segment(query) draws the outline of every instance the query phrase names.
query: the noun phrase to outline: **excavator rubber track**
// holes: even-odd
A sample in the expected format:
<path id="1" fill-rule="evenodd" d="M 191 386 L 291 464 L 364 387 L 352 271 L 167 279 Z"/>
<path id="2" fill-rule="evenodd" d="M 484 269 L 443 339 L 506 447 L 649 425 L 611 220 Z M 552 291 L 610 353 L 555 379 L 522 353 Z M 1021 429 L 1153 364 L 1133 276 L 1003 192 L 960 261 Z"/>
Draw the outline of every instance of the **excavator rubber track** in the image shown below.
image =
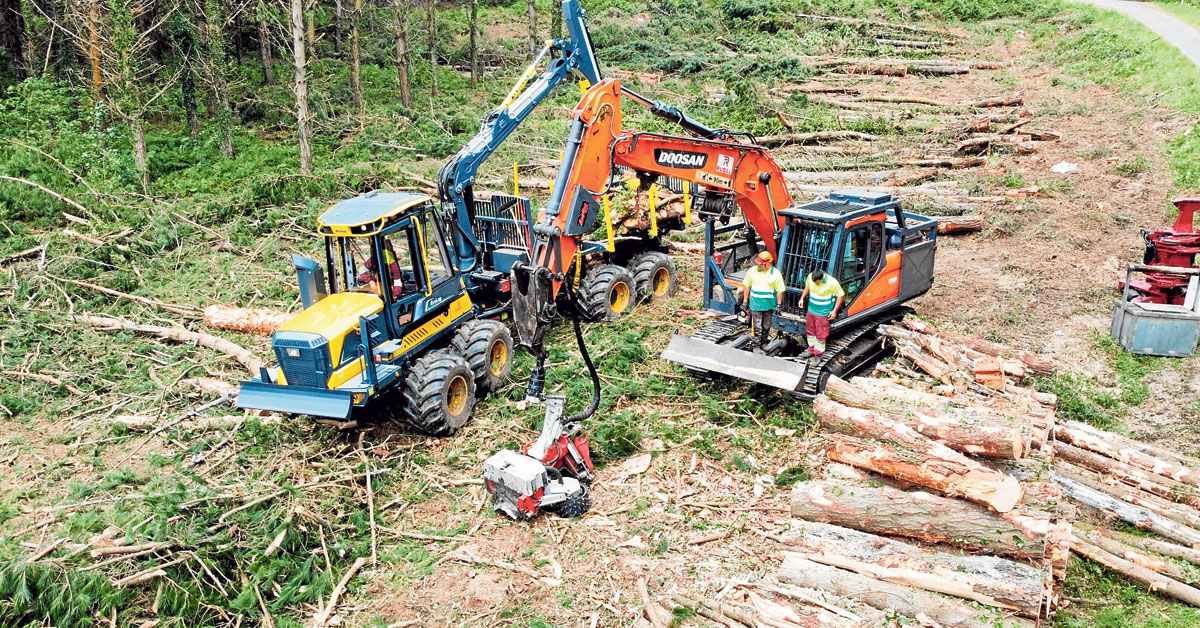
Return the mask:
<path id="1" fill-rule="evenodd" d="M 789 346 L 796 346 L 783 337 L 778 337 L 770 343 L 764 355 L 740 349 L 749 340 L 748 327 L 733 316 L 726 316 L 710 322 L 690 336 L 676 335 L 663 353 L 663 358 L 683 365 L 690 372 L 707 378 L 723 375 L 783 389 L 797 398 L 812 402 L 830 376 L 853 373 L 887 351 L 880 338 L 874 333 L 878 326 L 902 318 L 911 308 L 898 308 L 867 318 L 850 328 L 843 328 L 827 345 L 826 351 L 818 358 L 810 357 L 805 351 L 798 356 L 779 356 Z"/>

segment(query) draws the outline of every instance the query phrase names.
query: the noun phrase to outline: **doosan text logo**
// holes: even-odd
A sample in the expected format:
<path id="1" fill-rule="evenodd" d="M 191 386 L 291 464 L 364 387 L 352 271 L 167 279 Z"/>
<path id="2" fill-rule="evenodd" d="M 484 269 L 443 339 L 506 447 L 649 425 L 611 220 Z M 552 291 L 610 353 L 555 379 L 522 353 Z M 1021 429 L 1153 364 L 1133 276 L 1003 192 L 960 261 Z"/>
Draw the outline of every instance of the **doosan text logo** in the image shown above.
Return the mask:
<path id="1" fill-rule="evenodd" d="M 655 149 L 655 159 L 657 164 L 663 166 L 678 168 L 698 169 L 704 167 L 707 161 L 707 156 L 705 153 L 659 149 Z"/>

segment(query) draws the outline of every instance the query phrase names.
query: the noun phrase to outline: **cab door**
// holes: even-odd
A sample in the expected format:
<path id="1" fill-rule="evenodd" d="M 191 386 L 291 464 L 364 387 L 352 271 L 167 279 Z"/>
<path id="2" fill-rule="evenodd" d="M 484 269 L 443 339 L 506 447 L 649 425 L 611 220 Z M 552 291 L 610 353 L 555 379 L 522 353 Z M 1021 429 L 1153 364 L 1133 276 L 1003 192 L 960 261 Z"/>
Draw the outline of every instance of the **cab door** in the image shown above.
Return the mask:
<path id="1" fill-rule="evenodd" d="M 844 234 L 837 261 L 838 269 L 836 276 L 845 293 L 844 302 L 844 310 L 848 312 L 856 299 L 880 270 L 884 258 L 883 243 L 883 225 L 881 221 L 871 221 L 850 227 Z"/>

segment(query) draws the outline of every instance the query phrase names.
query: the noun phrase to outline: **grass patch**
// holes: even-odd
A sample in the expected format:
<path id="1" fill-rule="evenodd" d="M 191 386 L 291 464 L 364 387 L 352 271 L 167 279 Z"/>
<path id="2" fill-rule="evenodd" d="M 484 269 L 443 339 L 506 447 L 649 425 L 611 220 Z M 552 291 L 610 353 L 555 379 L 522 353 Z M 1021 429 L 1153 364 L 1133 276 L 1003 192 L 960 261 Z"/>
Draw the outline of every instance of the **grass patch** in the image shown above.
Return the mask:
<path id="1" fill-rule="evenodd" d="M 1137 355 L 1126 351 L 1112 337 L 1097 330 L 1093 330 L 1093 339 L 1106 356 L 1106 360 L 1117 376 L 1120 389 L 1120 400 L 1127 405 L 1134 406 L 1141 405 L 1151 393 L 1146 382 L 1147 377 L 1166 366 L 1169 359 L 1149 356 Z"/>
<path id="2" fill-rule="evenodd" d="M 1127 177 L 1133 177 L 1149 171 L 1150 169 L 1149 161 L 1142 155 L 1137 155 L 1134 159 L 1118 163 L 1114 168 L 1114 173 Z"/>
<path id="3" fill-rule="evenodd" d="M 1035 388 L 1042 392 L 1052 393 L 1058 396 L 1057 415 L 1065 419 L 1084 422 L 1102 429 L 1110 430 L 1122 427 L 1118 417 L 1120 413 L 1120 398 L 1097 387 L 1092 380 L 1084 376 L 1070 373 L 1059 373 L 1051 376 L 1040 377 L 1034 380 Z"/>

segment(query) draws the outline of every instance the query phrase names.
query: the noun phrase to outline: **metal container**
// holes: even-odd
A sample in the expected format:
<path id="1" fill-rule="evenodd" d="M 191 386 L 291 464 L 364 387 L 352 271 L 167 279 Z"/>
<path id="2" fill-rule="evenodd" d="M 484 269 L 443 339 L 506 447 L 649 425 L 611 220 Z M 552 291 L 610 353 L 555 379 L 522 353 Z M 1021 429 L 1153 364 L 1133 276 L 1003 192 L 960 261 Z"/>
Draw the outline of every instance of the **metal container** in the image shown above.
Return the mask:
<path id="1" fill-rule="evenodd" d="M 1116 302 L 1114 306 L 1111 335 L 1122 347 L 1131 353 L 1156 356 L 1189 357 L 1195 354 L 1200 334 L 1200 269 L 1129 264 L 1122 299 Z M 1185 304 L 1175 305 L 1134 302 L 1135 294 L 1129 286 L 1133 273 L 1146 271 L 1190 275 Z"/>

